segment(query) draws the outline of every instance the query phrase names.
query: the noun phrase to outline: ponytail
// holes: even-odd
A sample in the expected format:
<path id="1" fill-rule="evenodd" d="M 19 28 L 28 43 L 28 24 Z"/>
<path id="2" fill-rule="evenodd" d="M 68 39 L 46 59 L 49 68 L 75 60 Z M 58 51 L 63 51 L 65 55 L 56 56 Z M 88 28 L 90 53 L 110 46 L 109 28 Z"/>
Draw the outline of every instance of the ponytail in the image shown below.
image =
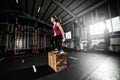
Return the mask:
<path id="1" fill-rule="evenodd" d="M 55 22 L 57 22 L 61 23 L 61 19 L 60 18 L 56 16 L 52 16 L 55 20 Z"/>

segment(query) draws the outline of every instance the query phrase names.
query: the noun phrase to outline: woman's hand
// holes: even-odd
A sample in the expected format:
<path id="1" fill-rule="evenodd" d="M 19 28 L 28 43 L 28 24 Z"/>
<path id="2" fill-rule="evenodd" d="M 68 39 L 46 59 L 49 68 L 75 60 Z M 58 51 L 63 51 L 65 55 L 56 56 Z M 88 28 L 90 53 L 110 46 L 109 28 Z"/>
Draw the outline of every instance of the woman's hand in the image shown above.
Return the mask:
<path id="1" fill-rule="evenodd" d="M 63 37 L 62 42 L 65 42 L 65 38 L 64 39 Z"/>

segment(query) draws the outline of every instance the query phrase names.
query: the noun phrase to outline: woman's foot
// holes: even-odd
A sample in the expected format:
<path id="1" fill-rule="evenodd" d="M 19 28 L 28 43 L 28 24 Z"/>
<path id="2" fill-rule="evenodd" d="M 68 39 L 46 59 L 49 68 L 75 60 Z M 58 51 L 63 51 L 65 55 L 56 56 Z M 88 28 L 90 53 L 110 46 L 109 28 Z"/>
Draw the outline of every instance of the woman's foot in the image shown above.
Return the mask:
<path id="1" fill-rule="evenodd" d="M 52 50 L 53 53 L 57 53 L 58 51 L 58 49 L 56 49 Z"/>
<path id="2" fill-rule="evenodd" d="M 58 54 L 62 54 L 65 53 L 64 50 L 60 50 L 58 53 Z"/>

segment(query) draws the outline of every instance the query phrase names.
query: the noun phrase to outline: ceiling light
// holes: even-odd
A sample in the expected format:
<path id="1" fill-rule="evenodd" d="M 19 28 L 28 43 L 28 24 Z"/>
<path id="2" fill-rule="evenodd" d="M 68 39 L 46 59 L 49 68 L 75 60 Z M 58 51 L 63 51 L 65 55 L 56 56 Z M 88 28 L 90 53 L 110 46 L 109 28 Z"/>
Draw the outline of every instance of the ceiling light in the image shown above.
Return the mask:
<path id="1" fill-rule="evenodd" d="M 39 12 L 41 8 L 39 6 L 38 11 Z"/>
<path id="2" fill-rule="evenodd" d="M 18 0 L 16 0 L 17 5 L 18 4 Z"/>
<path id="3" fill-rule="evenodd" d="M 74 21 L 77 23 L 78 23 L 78 20 Z"/>

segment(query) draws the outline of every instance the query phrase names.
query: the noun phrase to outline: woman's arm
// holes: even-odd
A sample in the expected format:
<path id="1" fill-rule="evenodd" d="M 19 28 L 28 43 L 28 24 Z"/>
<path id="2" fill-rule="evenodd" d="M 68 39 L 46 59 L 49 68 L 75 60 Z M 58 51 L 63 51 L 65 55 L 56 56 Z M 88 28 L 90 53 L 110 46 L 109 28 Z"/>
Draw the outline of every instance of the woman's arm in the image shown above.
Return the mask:
<path id="1" fill-rule="evenodd" d="M 63 40 L 62 40 L 64 43 L 65 39 L 65 35 L 63 34 L 65 34 L 62 27 L 60 23 L 57 23 L 57 25 L 59 28 L 62 34 Z"/>
<path id="2" fill-rule="evenodd" d="M 54 33 L 54 36 L 56 36 L 56 34 L 54 30 L 53 29 Z"/>

